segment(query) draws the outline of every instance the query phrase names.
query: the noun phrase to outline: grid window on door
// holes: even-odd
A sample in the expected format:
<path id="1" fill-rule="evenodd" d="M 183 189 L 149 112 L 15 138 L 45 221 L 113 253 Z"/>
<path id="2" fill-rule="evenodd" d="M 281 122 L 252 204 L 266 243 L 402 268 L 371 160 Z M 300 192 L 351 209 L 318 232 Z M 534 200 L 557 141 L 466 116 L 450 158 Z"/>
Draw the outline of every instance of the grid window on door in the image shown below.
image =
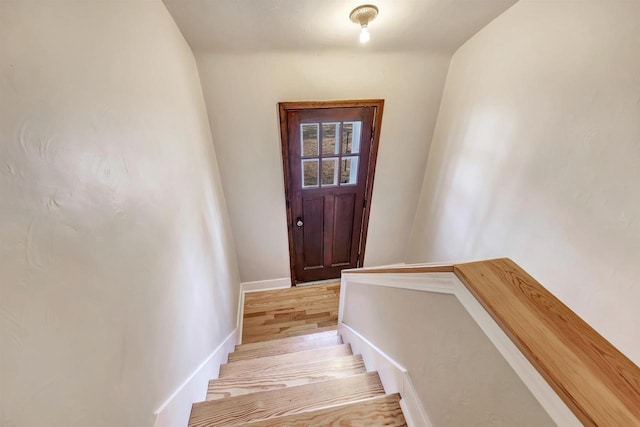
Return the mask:
<path id="1" fill-rule="evenodd" d="M 300 147 L 302 179 L 302 188 L 306 189 L 324 187 L 357 185 L 358 179 L 358 171 L 362 122 L 358 121 L 344 122 L 304 123 L 300 125 Z"/>

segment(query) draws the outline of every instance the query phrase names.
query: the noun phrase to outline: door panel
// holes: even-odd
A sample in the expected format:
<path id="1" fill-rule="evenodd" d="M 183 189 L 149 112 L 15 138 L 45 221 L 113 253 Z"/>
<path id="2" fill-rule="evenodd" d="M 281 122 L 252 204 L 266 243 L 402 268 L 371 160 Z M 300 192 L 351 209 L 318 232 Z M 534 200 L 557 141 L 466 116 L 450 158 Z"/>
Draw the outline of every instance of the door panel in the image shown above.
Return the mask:
<path id="1" fill-rule="evenodd" d="M 281 103 L 281 117 L 283 136 L 283 163 L 285 169 L 292 275 L 294 282 L 300 282 L 338 278 L 342 269 L 358 267 L 363 237 L 366 237 L 366 219 L 368 215 L 365 200 L 367 191 L 371 191 L 375 150 L 372 155 L 374 120 L 379 119 L 377 105 L 330 108 L 317 108 L 284 110 Z"/>
<path id="2" fill-rule="evenodd" d="M 355 194 L 335 195 L 334 208 L 333 214 L 334 216 L 333 224 L 334 228 L 333 230 L 332 267 L 341 266 L 348 266 L 351 262 L 353 227 L 353 221 L 355 214 Z"/>
<path id="3" fill-rule="evenodd" d="M 303 252 L 301 257 L 304 270 L 323 268 L 324 262 L 324 218 L 325 214 L 324 197 L 304 198 L 303 205 L 302 214 L 299 218 L 304 218 L 304 223 L 302 227 L 296 226 L 302 230 Z"/>

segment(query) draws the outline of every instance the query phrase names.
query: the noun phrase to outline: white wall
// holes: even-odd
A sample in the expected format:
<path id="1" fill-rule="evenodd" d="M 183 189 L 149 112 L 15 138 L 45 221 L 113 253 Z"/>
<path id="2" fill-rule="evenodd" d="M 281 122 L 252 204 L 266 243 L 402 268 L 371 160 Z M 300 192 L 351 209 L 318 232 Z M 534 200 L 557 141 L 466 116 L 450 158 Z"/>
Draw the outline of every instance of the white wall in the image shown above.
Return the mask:
<path id="1" fill-rule="evenodd" d="M 502 426 L 534 427 L 551 426 L 555 424 L 540 404 L 455 296 L 423 291 L 402 289 L 357 283 L 350 283 L 345 288 L 345 309 L 343 322 L 357 331 L 401 365 L 407 369 L 412 382 L 433 427 Z"/>
<path id="2" fill-rule="evenodd" d="M 409 262 L 510 256 L 639 365 L 640 363 L 640 317 L 638 313 L 640 265 L 640 21 L 640 0 L 531 1 L 522 0 L 463 45 L 453 57 L 428 163 L 421 199 L 408 252 Z"/>
<path id="3" fill-rule="evenodd" d="M 29 427 L 42 426 L 151 426 L 152 414 L 235 327 L 239 279 L 220 181 L 196 65 L 192 53 L 160 1 L 69 1 L 54 2 L 0 1 L 0 400 L 3 426 Z"/>
<path id="4" fill-rule="evenodd" d="M 225 54 L 196 54 L 224 188 L 227 199 L 242 281 L 263 280 L 290 276 L 281 152 L 277 102 L 288 101 L 382 98 L 385 104 L 365 261 L 365 265 L 378 265 L 402 261 L 414 216 L 432 134 L 449 61 L 448 55 L 406 54 L 338 53 L 272 53 L 239 55 Z"/>

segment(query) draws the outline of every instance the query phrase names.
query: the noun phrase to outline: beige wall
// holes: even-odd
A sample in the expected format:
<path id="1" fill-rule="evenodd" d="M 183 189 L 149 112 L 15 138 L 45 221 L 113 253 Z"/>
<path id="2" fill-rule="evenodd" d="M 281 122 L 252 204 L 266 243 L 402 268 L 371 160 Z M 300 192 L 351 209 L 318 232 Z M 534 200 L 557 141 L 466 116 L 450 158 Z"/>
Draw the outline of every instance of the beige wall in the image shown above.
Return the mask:
<path id="1" fill-rule="evenodd" d="M 284 192 L 277 103 L 284 101 L 384 98 L 385 105 L 375 182 L 365 265 L 377 265 L 402 261 L 414 216 L 428 151 L 449 60 L 448 55 L 339 53 L 305 54 L 266 53 L 241 55 L 196 55 L 230 215 L 242 280 L 249 281 L 289 277 L 289 263 Z"/>
<path id="2" fill-rule="evenodd" d="M 75 1 L 54 2 L 0 1 L 0 400 L 3 426 L 35 427 L 39 426 L 150 427 L 153 413 L 235 327 L 239 279 L 202 93 L 193 54 L 160 1 Z"/>
<path id="3" fill-rule="evenodd" d="M 522 0 L 466 43 L 453 57 L 428 163 L 421 199 L 408 251 L 408 262 L 510 256 L 638 364 L 640 360 L 640 318 L 638 314 L 640 263 L 640 13 L 640 0 L 531 1 Z"/>
<path id="4" fill-rule="evenodd" d="M 407 369 L 413 384 L 433 427 L 502 426 L 536 427 L 551 426 L 555 424 L 484 333 L 454 296 L 427 292 L 351 283 L 346 287 L 344 322 L 367 338 L 371 342 Z"/>

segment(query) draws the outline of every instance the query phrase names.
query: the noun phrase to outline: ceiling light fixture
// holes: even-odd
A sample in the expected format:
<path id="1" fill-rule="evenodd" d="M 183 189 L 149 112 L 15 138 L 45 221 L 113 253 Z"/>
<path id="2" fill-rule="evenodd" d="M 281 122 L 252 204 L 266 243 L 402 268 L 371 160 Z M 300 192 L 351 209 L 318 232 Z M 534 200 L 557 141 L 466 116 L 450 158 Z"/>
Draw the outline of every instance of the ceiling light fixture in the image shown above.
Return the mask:
<path id="1" fill-rule="evenodd" d="M 368 23 L 375 19 L 378 13 L 378 8 L 373 5 L 361 5 L 352 10 L 349 16 L 351 21 L 361 26 L 360 41 L 361 43 L 365 43 L 369 41 L 370 35 L 368 29 Z"/>

